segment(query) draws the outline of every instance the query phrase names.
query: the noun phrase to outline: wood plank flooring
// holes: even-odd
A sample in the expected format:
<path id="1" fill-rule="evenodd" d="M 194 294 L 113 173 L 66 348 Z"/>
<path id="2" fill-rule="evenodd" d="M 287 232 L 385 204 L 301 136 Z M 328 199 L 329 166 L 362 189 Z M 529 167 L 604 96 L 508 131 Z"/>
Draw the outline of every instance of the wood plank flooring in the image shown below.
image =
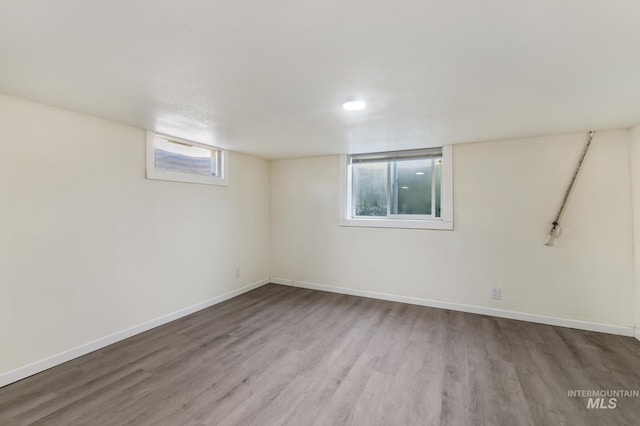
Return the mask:
<path id="1" fill-rule="evenodd" d="M 110 346 L 0 389 L 0 425 L 295 425 L 597 425 L 640 425 L 640 398 L 618 398 L 616 409 L 587 409 L 587 398 L 568 397 L 568 390 L 640 390 L 640 342 L 630 338 L 357 297 L 269 284 L 246 294 Z"/>

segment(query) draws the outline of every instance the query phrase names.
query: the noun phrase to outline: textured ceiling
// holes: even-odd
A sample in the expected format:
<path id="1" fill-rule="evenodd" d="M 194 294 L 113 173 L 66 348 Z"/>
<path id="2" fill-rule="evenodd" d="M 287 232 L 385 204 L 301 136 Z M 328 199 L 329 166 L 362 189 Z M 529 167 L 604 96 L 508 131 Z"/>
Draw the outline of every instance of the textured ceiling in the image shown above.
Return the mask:
<path id="1" fill-rule="evenodd" d="M 288 0 L 236 1 L 190 0 L 174 1 L 0 0 L 0 92 L 198 141 L 269 158 L 413 148 L 472 141 L 624 127 L 640 123 L 640 2 L 630 0 L 592 1 L 455 1 Z M 369 108 L 354 112 L 342 111 L 341 103 L 353 97 L 365 99 Z"/>

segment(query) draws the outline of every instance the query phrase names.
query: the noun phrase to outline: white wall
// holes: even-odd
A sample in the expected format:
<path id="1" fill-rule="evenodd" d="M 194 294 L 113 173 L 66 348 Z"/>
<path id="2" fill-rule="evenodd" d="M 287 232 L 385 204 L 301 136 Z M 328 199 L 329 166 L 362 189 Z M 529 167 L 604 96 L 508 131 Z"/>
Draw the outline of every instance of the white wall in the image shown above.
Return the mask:
<path id="1" fill-rule="evenodd" d="M 0 97 L 0 307 L 0 374 L 191 305 L 198 303 L 268 277 L 269 222 L 268 163 L 263 160 L 232 153 L 230 157 L 230 187 L 225 187 L 145 180 L 145 136 L 142 130 L 5 96 Z M 234 278 L 235 268 L 241 268 L 241 278 Z"/>
<path id="2" fill-rule="evenodd" d="M 454 231 L 414 230 L 339 227 L 339 156 L 276 161 L 271 163 L 271 276 L 303 282 L 500 309 L 627 327 L 634 325 L 632 234 L 628 145 L 630 136 L 627 130 L 597 133 L 561 222 L 564 231 L 553 248 L 545 247 L 544 241 L 586 139 L 584 134 L 454 145 Z M 490 287 L 502 287 L 502 301 L 489 300 Z"/>
<path id="3" fill-rule="evenodd" d="M 630 163 L 632 182 L 633 221 L 634 225 L 633 233 L 634 245 L 635 284 L 635 319 L 636 329 L 640 329 L 640 124 L 631 130 L 630 153 Z M 640 340 L 640 331 L 636 331 L 636 335 Z"/>

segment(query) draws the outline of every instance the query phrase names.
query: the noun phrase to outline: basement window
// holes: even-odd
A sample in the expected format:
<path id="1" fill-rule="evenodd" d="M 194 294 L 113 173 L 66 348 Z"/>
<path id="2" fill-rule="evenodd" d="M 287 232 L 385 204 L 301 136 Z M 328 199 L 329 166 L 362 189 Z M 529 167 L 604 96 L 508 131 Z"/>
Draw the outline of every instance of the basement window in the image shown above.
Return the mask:
<path id="1" fill-rule="evenodd" d="M 147 179 L 215 185 L 228 185 L 226 165 L 227 154 L 224 150 L 195 142 L 159 134 L 147 130 L 146 173 Z"/>
<path id="2" fill-rule="evenodd" d="M 440 148 L 363 154 L 343 156 L 341 167 L 342 171 L 342 200 L 340 226 L 349 226 L 408 228 L 453 230 L 452 179 L 452 154 L 451 146 L 445 146 Z"/>

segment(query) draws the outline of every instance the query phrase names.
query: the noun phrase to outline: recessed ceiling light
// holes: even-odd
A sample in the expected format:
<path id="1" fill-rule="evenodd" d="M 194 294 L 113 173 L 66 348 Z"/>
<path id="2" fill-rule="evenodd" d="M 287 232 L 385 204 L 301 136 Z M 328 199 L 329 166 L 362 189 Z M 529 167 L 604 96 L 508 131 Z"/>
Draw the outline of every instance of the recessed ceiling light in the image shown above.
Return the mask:
<path id="1" fill-rule="evenodd" d="M 408 186 L 403 186 L 400 188 L 404 189 L 408 189 Z"/>
<path id="2" fill-rule="evenodd" d="M 426 173 L 422 172 L 416 172 L 416 175 L 423 175 Z"/>
<path id="3" fill-rule="evenodd" d="M 366 103 L 364 101 L 358 100 L 351 100 L 353 101 L 348 101 L 343 104 L 343 107 L 345 110 L 352 111 L 364 109 L 366 107 Z"/>

